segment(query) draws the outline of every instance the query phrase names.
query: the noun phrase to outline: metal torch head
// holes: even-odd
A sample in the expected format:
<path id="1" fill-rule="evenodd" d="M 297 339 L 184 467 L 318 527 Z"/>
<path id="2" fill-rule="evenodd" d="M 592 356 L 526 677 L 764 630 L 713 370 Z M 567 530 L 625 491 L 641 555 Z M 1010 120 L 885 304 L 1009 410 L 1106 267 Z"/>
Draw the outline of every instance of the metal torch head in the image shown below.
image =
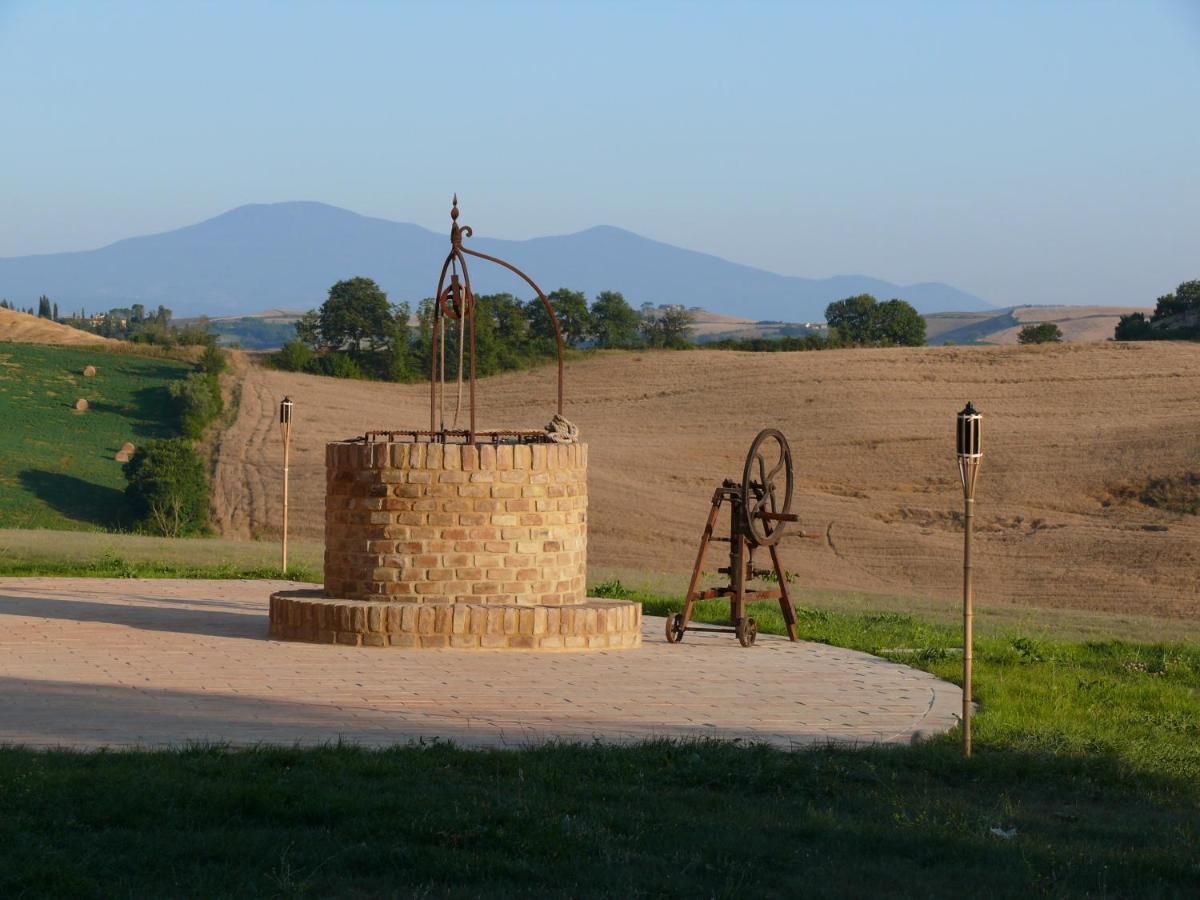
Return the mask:
<path id="1" fill-rule="evenodd" d="M 972 403 L 968 402 L 962 411 L 957 414 L 957 434 L 956 449 L 958 458 L 977 458 L 982 455 L 981 442 L 981 424 L 982 416 L 975 409 Z"/>
<path id="2" fill-rule="evenodd" d="M 293 402 L 290 397 L 286 397 L 281 401 L 279 409 L 279 422 L 281 430 L 285 437 L 290 431 L 293 408 Z"/>

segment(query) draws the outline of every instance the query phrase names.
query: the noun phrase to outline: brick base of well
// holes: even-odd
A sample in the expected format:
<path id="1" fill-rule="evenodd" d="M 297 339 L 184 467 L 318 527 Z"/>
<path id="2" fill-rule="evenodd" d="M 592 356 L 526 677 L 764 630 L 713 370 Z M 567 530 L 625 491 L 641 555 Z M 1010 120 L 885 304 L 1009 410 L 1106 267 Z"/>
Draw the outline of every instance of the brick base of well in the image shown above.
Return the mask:
<path id="1" fill-rule="evenodd" d="M 354 440 L 327 444 L 324 590 L 285 591 L 270 596 L 270 635 L 279 639 L 356 646 L 424 648 L 576 650 L 636 647 L 641 644 L 641 604 L 586 597 L 587 446 L 580 444 L 482 442 L 471 444 L 421 442 L 413 440 Z"/>
<path id="2" fill-rule="evenodd" d="M 587 448 L 586 444 L 457 445 L 395 440 L 374 442 L 349 441 L 329 443 L 326 452 L 325 588 L 330 597 L 369 600 L 544 606 L 578 603 L 584 600 L 586 567 Z"/>
<path id="3" fill-rule="evenodd" d="M 638 647 L 641 643 L 641 604 L 628 601 L 590 598 L 579 604 L 560 606 L 502 605 L 491 603 L 405 603 L 332 599 L 319 589 L 277 592 L 270 597 L 270 636 L 280 639 L 355 646 L 423 648 L 572 650 Z"/>

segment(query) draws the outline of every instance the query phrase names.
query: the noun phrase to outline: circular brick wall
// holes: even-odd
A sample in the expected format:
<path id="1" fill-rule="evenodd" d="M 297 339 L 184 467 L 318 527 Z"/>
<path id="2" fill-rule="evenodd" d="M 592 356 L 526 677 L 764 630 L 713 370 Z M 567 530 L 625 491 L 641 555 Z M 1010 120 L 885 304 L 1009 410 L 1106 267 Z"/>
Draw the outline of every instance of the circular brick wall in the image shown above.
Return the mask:
<path id="1" fill-rule="evenodd" d="M 584 603 L 586 567 L 586 444 L 441 444 L 398 442 L 337 442 L 326 445 L 325 594 L 332 598 L 371 601 L 557 606 Z"/>
<path id="2" fill-rule="evenodd" d="M 636 648 L 641 642 L 641 605 L 624 600 L 590 599 L 581 604 L 542 606 L 458 603 L 403 603 L 329 599 L 319 590 L 280 591 L 270 597 L 270 634 L 278 639 L 370 647 L 555 650 Z"/>

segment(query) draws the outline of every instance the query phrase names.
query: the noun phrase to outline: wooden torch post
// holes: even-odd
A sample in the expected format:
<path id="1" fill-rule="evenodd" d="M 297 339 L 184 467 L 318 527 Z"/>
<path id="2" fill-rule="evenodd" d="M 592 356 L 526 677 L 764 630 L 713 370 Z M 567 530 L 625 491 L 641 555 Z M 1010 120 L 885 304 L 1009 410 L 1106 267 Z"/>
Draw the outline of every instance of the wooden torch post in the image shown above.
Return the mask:
<path id="1" fill-rule="evenodd" d="M 971 727 L 972 695 L 973 639 L 973 529 L 976 482 L 982 455 L 981 446 L 981 416 L 969 401 L 957 417 L 957 457 L 965 504 L 964 521 L 963 614 L 963 676 L 962 699 L 962 738 L 964 755 L 969 758 L 972 750 Z"/>
<path id="2" fill-rule="evenodd" d="M 282 569 L 285 574 L 288 569 L 288 534 L 289 474 L 289 457 L 291 426 L 293 403 L 289 397 L 285 396 L 280 405 L 279 418 L 282 442 L 283 446 L 282 523 L 281 553 L 282 561 Z"/>

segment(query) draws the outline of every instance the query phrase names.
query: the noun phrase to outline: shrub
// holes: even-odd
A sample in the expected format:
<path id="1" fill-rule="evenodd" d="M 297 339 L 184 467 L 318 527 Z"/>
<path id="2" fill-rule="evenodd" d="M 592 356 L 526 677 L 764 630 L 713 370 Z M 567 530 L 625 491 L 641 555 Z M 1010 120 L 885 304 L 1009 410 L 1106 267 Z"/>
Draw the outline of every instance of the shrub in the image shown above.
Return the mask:
<path id="1" fill-rule="evenodd" d="M 1018 334 L 1018 342 L 1023 345 L 1056 342 L 1062 342 L 1062 333 L 1058 325 L 1052 322 L 1041 323 L 1025 325 Z"/>
<path id="2" fill-rule="evenodd" d="M 283 345 L 271 358 L 274 365 L 279 369 L 296 372 L 309 371 L 314 363 L 314 353 L 311 348 L 300 340 L 291 340 Z"/>
<path id="3" fill-rule="evenodd" d="M 331 352 L 320 358 L 319 363 L 319 370 L 321 374 L 339 378 L 362 379 L 364 375 L 358 363 L 347 354 L 339 352 Z"/>
<path id="4" fill-rule="evenodd" d="M 128 484 L 125 490 L 127 505 L 137 527 L 142 530 L 171 537 L 207 532 L 208 525 L 209 490 L 203 461 L 188 440 L 176 439 L 150 441 L 138 450 L 122 468 Z"/>
<path id="5" fill-rule="evenodd" d="M 175 402 L 180 429 L 187 437 L 196 438 L 201 436 L 206 426 L 222 413 L 223 405 L 219 382 L 214 374 L 203 372 L 193 372 L 182 380 L 172 383 L 168 389 Z"/>
<path id="6" fill-rule="evenodd" d="M 227 360 L 224 352 L 215 344 L 208 344 L 202 354 L 199 363 L 200 368 L 203 372 L 218 376 L 227 369 Z"/>

